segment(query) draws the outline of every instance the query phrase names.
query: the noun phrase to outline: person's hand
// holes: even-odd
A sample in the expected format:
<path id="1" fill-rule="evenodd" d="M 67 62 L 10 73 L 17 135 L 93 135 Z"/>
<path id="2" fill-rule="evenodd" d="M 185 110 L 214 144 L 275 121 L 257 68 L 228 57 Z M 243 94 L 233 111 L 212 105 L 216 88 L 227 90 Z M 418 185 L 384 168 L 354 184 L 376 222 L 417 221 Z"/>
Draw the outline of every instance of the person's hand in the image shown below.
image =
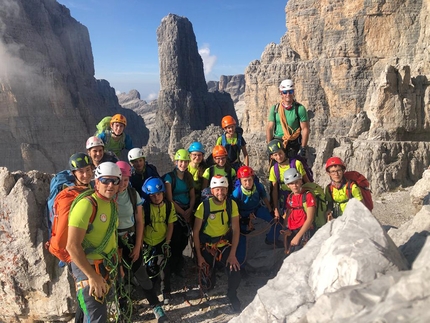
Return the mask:
<path id="1" fill-rule="evenodd" d="M 277 221 L 279 221 L 280 217 L 278 208 L 275 208 L 274 211 L 274 219 Z"/>
<path id="2" fill-rule="evenodd" d="M 295 246 L 299 245 L 300 241 L 300 238 L 296 235 L 292 240 L 290 244 L 291 246 Z"/>
<path id="3" fill-rule="evenodd" d="M 306 157 L 307 148 L 305 147 L 300 147 L 299 151 L 299 155 L 302 157 Z"/>
<path id="4" fill-rule="evenodd" d="M 228 267 L 229 266 L 230 271 L 240 271 L 240 265 L 235 255 L 230 253 L 230 254 L 226 262 L 226 266 Z"/>
<path id="5" fill-rule="evenodd" d="M 141 247 L 139 243 L 137 243 L 134 247 L 131 253 L 130 252 L 130 257 L 132 261 L 132 262 L 136 262 L 139 258 L 141 250 L 140 251 L 140 247 Z"/>
<path id="6" fill-rule="evenodd" d="M 119 268 L 120 277 L 123 278 L 125 277 L 125 274 L 124 269 L 122 265 L 119 266 L 120 270 Z"/>
<path id="7" fill-rule="evenodd" d="M 106 281 L 101 275 L 97 274 L 93 275 L 95 276 L 89 277 L 88 281 L 89 283 L 89 295 L 92 296 L 96 296 L 97 298 L 101 298 L 105 295 L 107 294 L 109 287 Z"/>
<path id="8" fill-rule="evenodd" d="M 204 268 L 205 266 L 209 266 L 208 265 L 203 256 L 197 256 L 197 260 L 199 268 Z"/>
<path id="9" fill-rule="evenodd" d="M 162 250 L 163 254 L 166 258 L 170 258 L 171 254 L 171 248 L 170 246 L 167 242 L 162 245 Z"/>
<path id="10" fill-rule="evenodd" d="M 327 220 L 328 222 L 333 220 L 333 216 L 331 211 L 327 216 Z"/>

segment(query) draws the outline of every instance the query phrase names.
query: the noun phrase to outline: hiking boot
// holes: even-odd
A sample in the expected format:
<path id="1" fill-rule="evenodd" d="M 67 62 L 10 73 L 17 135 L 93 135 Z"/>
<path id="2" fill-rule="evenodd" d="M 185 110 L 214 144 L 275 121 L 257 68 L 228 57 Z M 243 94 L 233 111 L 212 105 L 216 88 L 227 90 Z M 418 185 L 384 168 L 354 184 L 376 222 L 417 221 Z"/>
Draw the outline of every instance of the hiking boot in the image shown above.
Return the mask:
<path id="1" fill-rule="evenodd" d="M 278 240 L 275 241 L 275 242 L 267 240 L 267 237 L 265 240 L 265 244 L 272 246 L 276 245 L 274 246 L 277 248 L 284 248 L 284 245 L 282 241 Z"/>
<path id="2" fill-rule="evenodd" d="M 171 299 L 171 297 L 170 293 L 166 292 L 163 292 L 163 301 L 164 305 L 168 305 Z"/>
<path id="3" fill-rule="evenodd" d="M 241 304 L 238 298 L 235 294 L 229 294 L 231 295 L 227 295 L 231 303 L 232 307 L 234 313 L 240 313 L 241 311 Z"/>
<path id="4" fill-rule="evenodd" d="M 160 305 L 153 307 L 153 312 L 155 316 L 155 317 L 159 323 L 164 322 L 169 322 L 168 318 L 165 313 L 161 305 Z"/>

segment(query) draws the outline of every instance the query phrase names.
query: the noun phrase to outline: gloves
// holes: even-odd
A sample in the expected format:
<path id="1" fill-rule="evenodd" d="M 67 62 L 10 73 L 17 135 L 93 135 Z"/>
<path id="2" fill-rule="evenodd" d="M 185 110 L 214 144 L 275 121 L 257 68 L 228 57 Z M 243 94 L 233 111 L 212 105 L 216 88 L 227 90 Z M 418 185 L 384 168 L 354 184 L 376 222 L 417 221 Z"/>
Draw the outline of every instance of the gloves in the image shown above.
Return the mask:
<path id="1" fill-rule="evenodd" d="M 169 242 L 168 244 L 167 242 L 162 245 L 162 250 L 163 254 L 166 258 L 170 258 L 171 254 L 171 248 L 169 244 Z"/>
<path id="2" fill-rule="evenodd" d="M 306 157 L 307 147 L 303 147 L 301 146 L 299 150 L 299 155 L 302 157 Z"/>

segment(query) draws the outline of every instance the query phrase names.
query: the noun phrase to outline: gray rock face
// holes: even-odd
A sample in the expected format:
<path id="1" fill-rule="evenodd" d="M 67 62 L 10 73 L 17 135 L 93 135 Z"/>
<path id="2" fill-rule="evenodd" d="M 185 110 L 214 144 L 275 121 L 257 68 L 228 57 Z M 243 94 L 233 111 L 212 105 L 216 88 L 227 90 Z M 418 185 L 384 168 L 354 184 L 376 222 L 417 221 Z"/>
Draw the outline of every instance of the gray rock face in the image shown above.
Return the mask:
<path id="1" fill-rule="evenodd" d="M 229 93 L 235 105 L 239 101 L 245 90 L 245 77 L 242 73 L 238 75 L 231 75 L 227 76 L 223 75 L 220 78 L 219 82 L 213 81 L 209 81 L 207 84 L 209 92 L 213 92 L 217 91 Z"/>
<path id="2" fill-rule="evenodd" d="M 157 109 L 157 100 L 154 100 L 148 103 L 145 101 L 140 99 L 140 93 L 136 90 L 132 90 L 127 93 L 121 93 L 117 95 L 119 104 L 124 108 L 129 109 L 133 111 L 137 114 L 144 120 L 145 124 L 149 131 L 152 129 L 155 124 L 155 117 Z"/>
<path id="3" fill-rule="evenodd" d="M 354 199 L 348 203 L 343 216 L 323 226 L 314 236 L 303 249 L 286 258 L 276 278 L 272 279 L 263 288 L 259 289 L 253 302 L 246 307 L 239 316 L 229 322 L 297 322 L 304 316 L 317 300 L 340 290 L 350 289 L 371 282 L 376 278 L 389 273 L 394 273 L 407 268 L 407 263 L 393 242 L 386 234 L 378 222 L 362 204 Z M 328 316 L 332 314 L 329 307 L 324 307 L 319 313 Z"/>
<path id="4" fill-rule="evenodd" d="M 422 205 L 430 205 L 430 168 L 425 170 L 423 174 L 421 179 L 415 184 L 410 193 L 411 199 L 411 201 L 419 211 Z"/>
<path id="5" fill-rule="evenodd" d="M 188 134 L 193 130 L 203 129 L 211 123 L 220 122 L 222 117 L 227 114 L 236 116 L 232 100 L 227 93 L 209 93 L 204 76 L 202 59 L 198 53 L 196 41 L 192 26 L 187 18 L 171 14 L 163 18 L 160 26 L 157 30 L 157 35 L 159 47 L 160 75 L 161 88 L 158 99 L 158 107 L 155 126 L 150 136 L 150 144 L 162 148 L 168 143 L 170 153 L 179 147 L 180 138 Z"/>
<path id="6" fill-rule="evenodd" d="M 124 113 L 129 120 L 128 131 L 138 145 L 145 144 L 148 134 L 142 120 L 130 110 L 121 109 L 114 92 L 107 81 L 97 81 L 94 77 L 94 67 L 90 41 L 87 28 L 71 17 L 68 9 L 54 1 L 48 0 L 38 0 L 34 1 L 14 0 L 0 7 L 0 50 L 2 58 L 0 62 L 0 106 L 2 106 L 2 117 L 0 121 L 3 137 L 0 146 L 2 152 L 0 163 L 14 170 L 19 169 L 26 170 L 37 169 L 48 172 L 53 172 L 65 168 L 68 158 L 73 153 L 84 150 L 86 139 L 96 131 L 95 125 L 102 117 L 116 113 Z"/>

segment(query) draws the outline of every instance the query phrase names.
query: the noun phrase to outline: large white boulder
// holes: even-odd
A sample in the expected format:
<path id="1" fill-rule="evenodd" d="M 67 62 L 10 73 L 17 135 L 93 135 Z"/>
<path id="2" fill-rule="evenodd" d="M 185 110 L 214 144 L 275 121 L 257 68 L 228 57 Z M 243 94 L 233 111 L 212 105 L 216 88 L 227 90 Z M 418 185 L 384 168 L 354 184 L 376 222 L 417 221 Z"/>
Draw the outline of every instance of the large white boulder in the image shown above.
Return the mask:
<path id="1" fill-rule="evenodd" d="M 415 185 L 413 187 L 410 193 L 411 201 L 419 211 L 422 205 L 430 205 L 430 168 L 424 171 L 421 179 L 417 181 Z"/>

